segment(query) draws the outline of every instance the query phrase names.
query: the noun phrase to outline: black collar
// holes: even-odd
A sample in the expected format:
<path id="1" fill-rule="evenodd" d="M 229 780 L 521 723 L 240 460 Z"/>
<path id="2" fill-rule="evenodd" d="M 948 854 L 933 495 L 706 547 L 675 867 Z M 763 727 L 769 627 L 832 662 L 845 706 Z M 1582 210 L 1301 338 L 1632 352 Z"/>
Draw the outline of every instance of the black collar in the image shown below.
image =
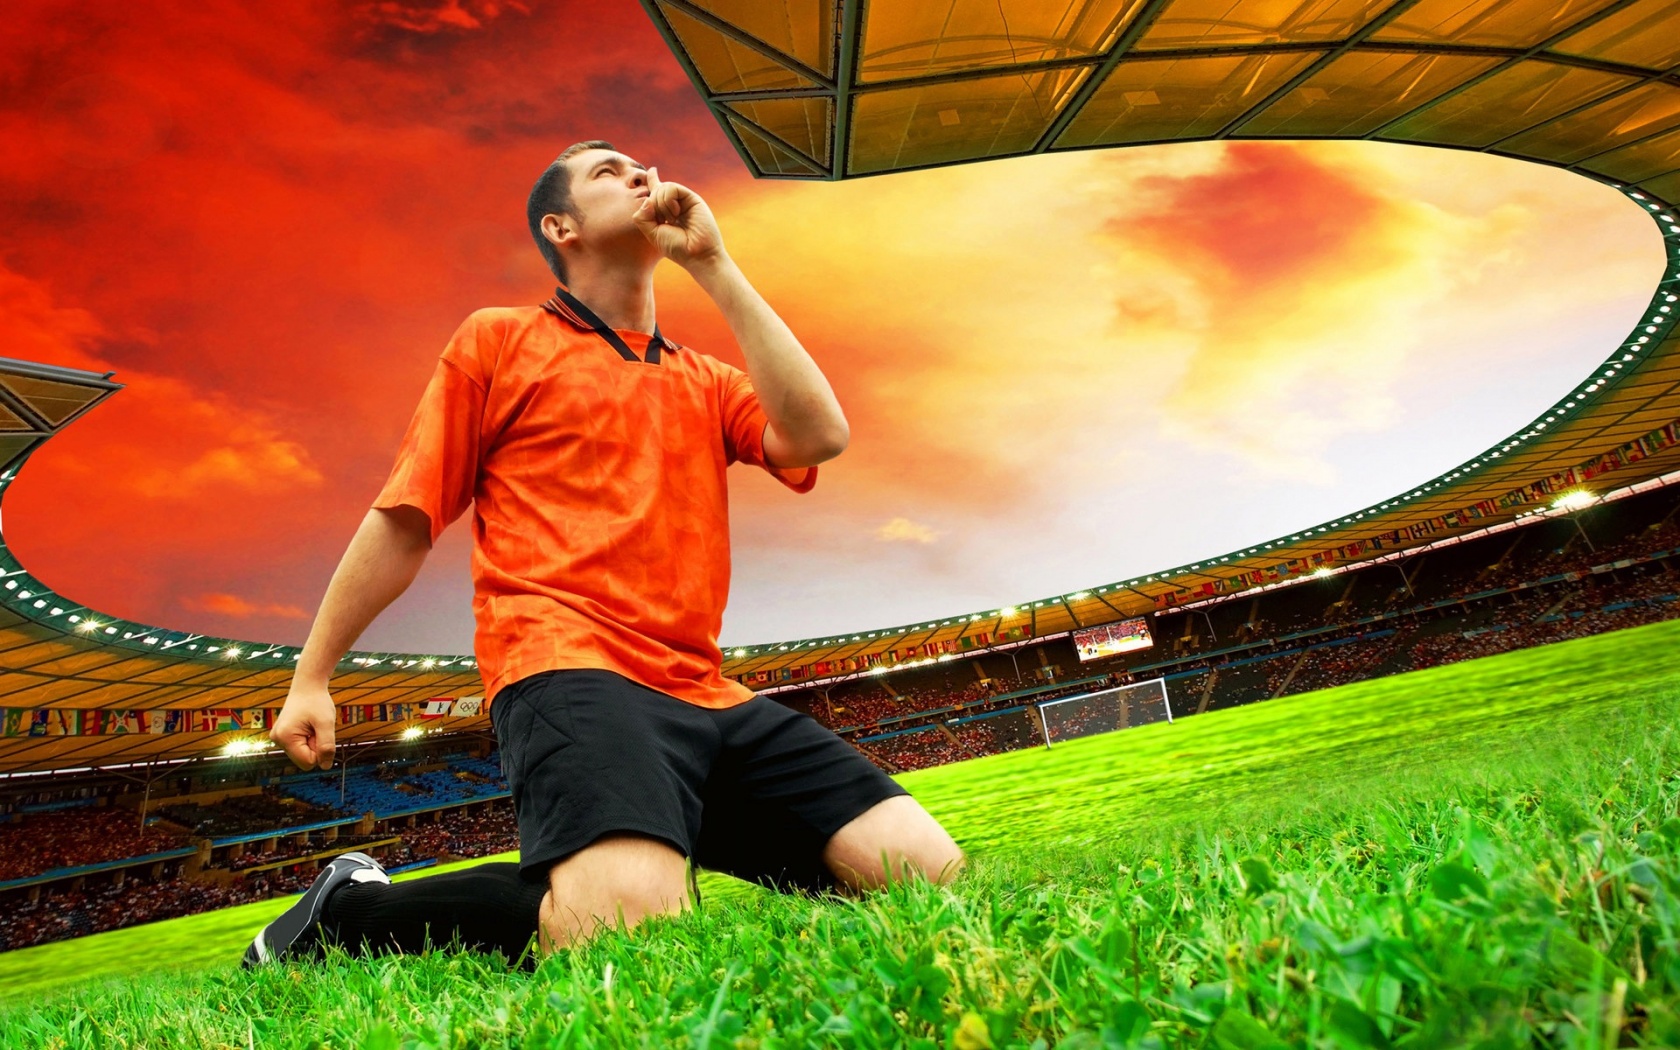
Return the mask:
<path id="1" fill-rule="evenodd" d="M 643 363 L 645 359 L 637 355 L 624 340 L 619 333 L 612 329 L 584 304 L 566 289 L 556 286 L 556 296 L 544 304 L 545 308 L 583 327 L 589 328 L 611 345 L 625 361 Z M 661 335 L 657 323 L 646 347 L 645 364 L 660 364 L 661 349 L 675 349 L 676 345 Z"/>

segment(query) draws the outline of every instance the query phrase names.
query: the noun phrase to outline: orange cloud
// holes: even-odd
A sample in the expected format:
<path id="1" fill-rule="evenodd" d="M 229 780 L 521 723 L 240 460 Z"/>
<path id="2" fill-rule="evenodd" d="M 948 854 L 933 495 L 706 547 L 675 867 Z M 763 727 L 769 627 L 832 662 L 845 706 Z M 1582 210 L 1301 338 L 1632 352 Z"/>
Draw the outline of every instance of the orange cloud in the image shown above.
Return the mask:
<path id="1" fill-rule="evenodd" d="M 874 532 L 875 539 L 887 542 L 911 542 L 923 544 L 933 543 L 942 534 L 926 526 L 902 517 L 896 517 L 877 528 Z"/>
<path id="2" fill-rule="evenodd" d="M 235 595 L 220 593 L 208 593 L 182 599 L 181 605 L 190 610 L 207 612 L 238 619 L 249 619 L 260 616 L 296 620 L 308 620 L 311 614 L 299 606 L 248 601 Z"/>
<path id="3" fill-rule="evenodd" d="M 413 32 L 430 34 L 444 29 L 469 30 L 479 29 L 509 9 L 527 14 L 532 10 L 527 4 L 492 0 L 469 0 L 465 4 L 460 0 L 445 0 L 441 3 L 405 2 L 398 0 L 384 0 L 379 2 L 361 4 L 356 7 L 357 14 L 371 22 Z"/>

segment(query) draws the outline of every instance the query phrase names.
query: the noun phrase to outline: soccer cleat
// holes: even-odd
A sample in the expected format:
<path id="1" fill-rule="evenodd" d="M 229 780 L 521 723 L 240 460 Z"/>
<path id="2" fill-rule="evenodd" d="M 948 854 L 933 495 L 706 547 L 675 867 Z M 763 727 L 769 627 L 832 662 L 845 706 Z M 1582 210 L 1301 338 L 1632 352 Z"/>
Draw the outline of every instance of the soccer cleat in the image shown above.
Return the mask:
<path id="1" fill-rule="evenodd" d="M 336 858 L 325 867 L 311 886 L 295 904 L 258 932 L 244 953 L 242 967 L 251 968 L 273 960 L 306 954 L 318 948 L 327 899 L 343 886 L 358 882 L 375 882 L 389 885 L 391 880 L 379 863 L 365 853 L 349 852 Z"/>

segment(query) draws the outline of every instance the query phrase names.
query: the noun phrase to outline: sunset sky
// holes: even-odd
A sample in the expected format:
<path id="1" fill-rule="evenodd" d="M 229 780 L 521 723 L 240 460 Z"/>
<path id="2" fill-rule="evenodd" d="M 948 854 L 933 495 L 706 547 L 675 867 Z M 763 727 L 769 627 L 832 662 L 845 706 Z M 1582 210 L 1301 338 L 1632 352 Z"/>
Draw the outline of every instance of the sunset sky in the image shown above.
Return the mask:
<path id="1" fill-rule="evenodd" d="M 0 356 L 115 373 L 125 389 L 36 454 L 4 502 L 5 536 L 23 565 L 61 593 L 94 609 L 164 627 L 301 644 L 339 556 L 385 479 L 414 405 L 450 332 L 475 307 L 540 303 L 553 285 L 524 228 L 523 203 L 536 174 L 569 142 L 601 137 L 704 195 L 718 217 L 727 248 L 827 374 L 851 423 L 851 447 L 801 496 L 745 465 L 730 471 L 735 580 L 721 640 L 727 646 L 870 629 L 1041 598 L 1226 552 L 1375 503 L 1457 464 L 1523 425 L 1598 363 L 1637 320 L 1663 267 L 1657 230 L 1618 193 L 1560 171 L 1489 156 L 1370 143 L 1187 144 L 1027 158 L 831 184 L 754 181 L 635 1 L 50 4 L 9 3 L 0 53 Z M 466 654 L 472 643 L 467 519 L 441 537 L 417 582 L 364 635 L 357 648 Z M 665 263 L 658 288 L 660 328 L 674 339 L 744 367 L 722 317 L 682 270 Z"/>

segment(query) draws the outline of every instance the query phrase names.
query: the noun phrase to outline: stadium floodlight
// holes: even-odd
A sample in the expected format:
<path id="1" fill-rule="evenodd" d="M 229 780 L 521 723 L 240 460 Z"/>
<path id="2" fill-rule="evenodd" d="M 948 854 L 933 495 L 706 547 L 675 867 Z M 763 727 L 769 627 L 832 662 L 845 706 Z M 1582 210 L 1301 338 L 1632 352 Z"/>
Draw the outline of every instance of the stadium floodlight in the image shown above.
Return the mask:
<path id="1" fill-rule="evenodd" d="M 414 740 L 419 738 L 426 733 L 424 729 L 418 726 L 409 726 L 402 731 L 401 735 L 401 739 L 406 740 Z"/>
<path id="2" fill-rule="evenodd" d="M 1579 489 L 1564 493 L 1557 498 L 1552 505 L 1554 510 L 1571 511 L 1579 510 L 1592 505 L 1598 500 L 1590 491 Z"/>
<path id="3" fill-rule="evenodd" d="M 744 657 L 746 654 L 746 650 L 738 648 L 734 650 L 732 655 L 737 658 Z"/>
<path id="4" fill-rule="evenodd" d="M 1321 578 L 1333 575 L 1333 570 L 1327 566 L 1321 566 L 1312 573 L 1312 576 Z"/>
<path id="5" fill-rule="evenodd" d="M 253 754 L 268 749 L 268 743 L 261 738 L 234 739 L 224 746 L 223 751 L 224 756 L 232 757 Z"/>

